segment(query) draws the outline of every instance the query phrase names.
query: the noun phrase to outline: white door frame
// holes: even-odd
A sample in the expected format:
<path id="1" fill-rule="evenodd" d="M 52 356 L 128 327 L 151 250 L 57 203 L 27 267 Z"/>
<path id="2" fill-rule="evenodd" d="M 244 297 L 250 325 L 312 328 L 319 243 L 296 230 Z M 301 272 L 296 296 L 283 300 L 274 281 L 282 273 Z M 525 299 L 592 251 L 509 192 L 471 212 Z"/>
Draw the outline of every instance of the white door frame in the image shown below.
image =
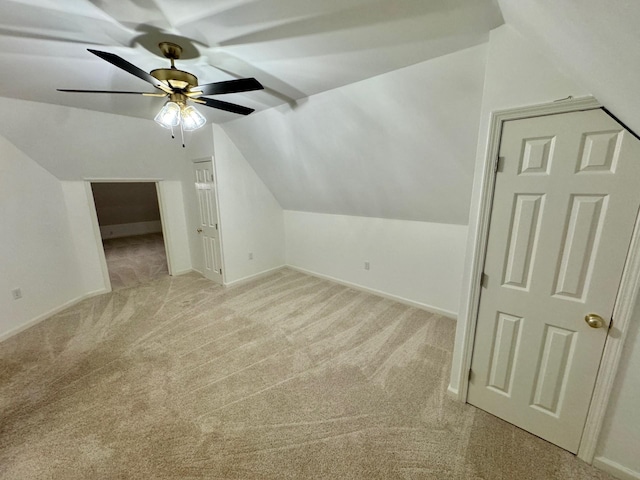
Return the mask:
<path id="1" fill-rule="evenodd" d="M 94 237 L 101 267 L 104 284 L 107 292 L 111 292 L 112 290 L 100 229 L 93 193 L 91 186 L 92 183 L 155 183 L 159 208 L 169 276 L 172 275 L 172 266 L 170 253 L 171 247 L 167 230 L 161 184 L 162 179 L 154 178 L 84 178 L 85 187 L 93 229 Z"/>
<path id="2" fill-rule="evenodd" d="M 491 113 L 488 144 L 481 171 L 482 179 L 480 190 L 480 209 L 478 223 L 473 231 L 467 233 L 478 239 L 468 260 L 470 264 L 470 281 L 468 285 L 463 286 L 462 298 L 467 298 L 466 308 L 458 314 L 458 328 L 463 328 L 462 339 L 462 348 L 458 374 L 459 385 L 451 385 L 450 391 L 457 392 L 456 398 L 466 403 L 469 383 L 468 376 L 471 364 L 481 289 L 481 279 L 486 251 L 495 180 L 495 170 L 501 139 L 502 126 L 505 121 L 601 108 L 600 103 L 591 96 L 537 105 L 495 111 Z M 588 463 L 592 463 L 622 352 L 640 285 L 640 215 L 636 221 L 613 312 L 613 325 L 607 337 L 593 394 L 577 456 Z"/>

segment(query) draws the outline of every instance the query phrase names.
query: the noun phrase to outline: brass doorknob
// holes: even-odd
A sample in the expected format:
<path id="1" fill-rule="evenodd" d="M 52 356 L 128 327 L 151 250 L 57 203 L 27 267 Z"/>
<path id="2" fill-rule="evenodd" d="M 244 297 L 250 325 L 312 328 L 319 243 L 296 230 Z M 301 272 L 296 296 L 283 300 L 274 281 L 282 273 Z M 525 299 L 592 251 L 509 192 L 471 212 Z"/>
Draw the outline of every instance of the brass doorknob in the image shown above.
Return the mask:
<path id="1" fill-rule="evenodd" d="M 592 328 L 602 328 L 605 324 L 604 320 L 599 315 L 595 314 L 589 314 L 585 316 L 585 322 Z"/>
<path id="2" fill-rule="evenodd" d="M 196 231 L 198 232 L 196 233 L 202 233 L 203 230 L 200 228 L 199 227 Z"/>

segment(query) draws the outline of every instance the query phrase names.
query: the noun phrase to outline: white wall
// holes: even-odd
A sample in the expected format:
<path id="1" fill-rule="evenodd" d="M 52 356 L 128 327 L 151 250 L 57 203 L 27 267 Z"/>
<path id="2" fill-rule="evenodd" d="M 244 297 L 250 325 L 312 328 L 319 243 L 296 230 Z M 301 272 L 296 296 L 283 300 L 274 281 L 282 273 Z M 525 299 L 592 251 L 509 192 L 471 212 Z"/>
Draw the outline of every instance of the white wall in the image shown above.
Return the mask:
<path id="1" fill-rule="evenodd" d="M 184 151 L 179 140 L 172 140 L 168 131 L 160 127 L 150 119 L 134 118 L 68 107 L 0 97 L 0 110 L 12 114 L 0 116 L 0 134 L 4 136 L 31 158 L 61 180 L 136 178 L 177 180 L 181 179 Z M 193 141 L 201 135 L 199 131 L 192 134 L 189 140 Z"/>
<path id="2" fill-rule="evenodd" d="M 634 316 L 625 343 L 621 361 L 608 409 L 608 413 L 603 428 L 596 453 L 595 465 L 617 475 L 621 471 L 628 470 L 629 478 L 640 479 L 640 457 L 639 453 L 640 443 L 640 376 L 637 371 L 640 366 L 640 296 L 636 304 Z"/>
<path id="3" fill-rule="evenodd" d="M 459 293 L 467 230 L 465 226 L 422 222 L 289 211 L 284 211 L 287 247 L 286 260 L 288 265 L 381 293 L 436 312 L 455 317 L 458 309 Z M 364 262 L 369 262 L 370 270 L 364 270 Z"/>
<path id="4" fill-rule="evenodd" d="M 0 135 L 0 339 L 5 337 L 83 294 L 83 280 L 76 261 L 63 192 L 59 181 L 19 150 L 6 139 Z M 22 288 L 23 299 L 12 300 L 11 289 Z"/>
<path id="5" fill-rule="evenodd" d="M 566 97 L 570 95 L 575 97 L 587 95 L 587 92 L 555 67 L 552 63 L 507 24 L 492 31 L 490 37 L 482 103 L 471 203 L 469 215 L 469 225 L 464 267 L 460 312 L 463 316 L 468 307 L 468 294 L 471 283 L 470 273 L 473 248 L 478 241 L 476 234 L 480 211 L 480 188 L 484 180 L 482 169 L 488 145 L 490 115 L 492 111 L 509 108 L 543 103 Z M 461 316 L 458 323 L 451 374 L 450 390 L 456 394 L 462 377 L 461 360 L 465 337 L 471 333 L 465 330 L 466 317 Z"/>
<path id="6" fill-rule="evenodd" d="M 640 30 L 637 25 L 640 14 L 640 2 L 628 0 L 565 0 L 561 1 L 545 0 L 498 0 L 508 25 L 512 25 L 524 36 L 534 42 L 555 62 L 568 72 L 598 98 L 600 102 L 636 132 L 640 134 L 640 90 L 637 85 L 640 74 L 640 49 L 636 48 L 640 41 Z"/>
<path id="7" fill-rule="evenodd" d="M 72 237 L 74 255 L 82 277 L 83 285 L 83 293 L 90 294 L 109 291 L 109 282 L 106 264 L 99 234 L 97 230 L 97 218 L 94 211 L 93 200 L 90 183 L 82 181 L 62 181 L 61 184 L 64 195 Z"/>
<path id="8" fill-rule="evenodd" d="M 169 271 L 171 275 L 178 275 L 192 270 L 190 247 L 187 229 L 187 224 L 185 214 L 185 207 L 183 191 L 183 186 L 181 181 L 160 181 L 157 185 L 159 196 L 161 212 Z M 184 161 L 183 157 L 175 160 Z"/>
<path id="9" fill-rule="evenodd" d="M 287 105 L 264 111 L 224 124 L 223 128 L 274 195 L 282 207 L 288 210 L 400 219 L 465 225 L 467 221 L 472 181 L 486 57 L 486 44 L 474 47 L 309 97 L 293 107 Z"/>
<path id="10" fill-rule="evenodd" d="M 285 257 L 285 240 L 282 208 L 222 128 L 215 126 L 214 133 L 215 161 L 217 178 L 221 229 L 225 273 L 224 279 L 226 285 L 284 265 Z M 248 259 L 248 253 L 253 253 L 253 260 Z"/>
<path id="11" fill-rule="evenodd" d="M 460 312 L 466 311 L 468 305 L 465 293 L 469 288 L 470 251 L 477 241 L 474 234 L 478 221 L 480 198 L 481 170 L 487 148 L 490 113 L 495 110 L 543 103 L 571 96 L 577 97 L 590 94 L 562 72 L 511 27 L 504 25 L 491 33 L 480 123 L 480 129 L 470 215 Z M 637 452 L 640 441 L 640 419 L 638 405 L 640 394 L 640 380 L 636 372 L 640 366 L 640 306 L 639 304 L 624 349 L 621 366 L 616 381 L 603 431 L 596 454 L 595 464 L 623 478 L 640 478 L 640 462 Z M 450 390 L 456 393 L 463 375 L 460 368 L 461 354 L 465 335 L 470 334 L 464 330 L 465 318 L 460 317 L 458 325 L 451 377 Z"/>

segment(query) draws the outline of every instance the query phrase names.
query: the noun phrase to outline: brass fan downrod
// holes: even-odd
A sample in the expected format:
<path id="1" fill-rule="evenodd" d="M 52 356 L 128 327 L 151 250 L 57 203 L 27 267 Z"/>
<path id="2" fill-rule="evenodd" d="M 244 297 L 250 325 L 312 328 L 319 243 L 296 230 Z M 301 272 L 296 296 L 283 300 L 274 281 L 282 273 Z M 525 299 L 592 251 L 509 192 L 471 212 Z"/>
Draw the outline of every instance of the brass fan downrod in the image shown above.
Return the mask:
<path id="1" fill-rule="evenodd" d="M 180 70 L 175 67 L 175 60 L 179 59 L 182 52 L 182 47 L 172 42 L 161 42 L 158 46 L 164 56 L 171 61 L 171 68 L 166 68 L 156 69 L 150 72 L 153 77 L 168 84 L 173 88 L 180 90 L 185 91 L 198 85 L 198 80 L 196 76 L 188 72 Z"/>
<path id="2" fill-rule="evenodd" d="M 183 50 L 181 46 L 171 42 L 161 42 L 158 46 L 163 55 L 171 61 L 171 68 L 175 68 L 174 61 L 180 59 L 181 54 Z"/>

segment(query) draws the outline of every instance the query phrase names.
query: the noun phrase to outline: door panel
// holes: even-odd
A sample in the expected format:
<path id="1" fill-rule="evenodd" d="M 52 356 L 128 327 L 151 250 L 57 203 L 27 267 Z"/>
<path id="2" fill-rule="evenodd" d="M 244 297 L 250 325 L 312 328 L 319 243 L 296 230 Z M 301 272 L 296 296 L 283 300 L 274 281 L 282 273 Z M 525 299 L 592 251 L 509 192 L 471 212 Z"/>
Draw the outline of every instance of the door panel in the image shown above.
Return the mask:
<path id="1" fill-rule="evenodd" d="M 468 396 L 469 402 L 573 452 L 577 451 L 592 393 L 620 279 L 640 202 L 640 143 L 601 109 L 506 122 L 503 127 L 500 151 L 502 170 L 496 178 L 484 272 L 486 276 L 481 295 Z M 606 319 L 604 328 L 591 328 L 583 319 L 592 312 Z"/>
<path id="2" fill-rule="evenodd" d="M 563 240 L 561 244 L 562 251 L 555 282 L 554 295 L 584 302 L 584 295 L 589 289 L 589 281 L 593 268 L 593 264 L 600 242 L 602 227 L 606 212 L 607 195 L 572 195 L 570 200 L 569 215 Z"/>
<path id="3" fill-rule="evenodd" d="M 505 269 L 503 285 L 527 290 L 530 282 L 531 265 L 540 226 L 541 211 L 544 199 L 544 195 L 516 195 L 510 234 L 508 253 Z"/>
<path id="4" fill-rule="evenodd" d="M 198 233 L 201 237 L 202 247 L 204 254 L 204 264 L 202 267 L 202 272 L 204 276 L 218 283 L 222 284 L 223 280 L 222 276 L 221 251 L 219 236 L 219 231 L 216 196 L 216 185 L 211 161 L 194 163 L 194 173 L 196 193 L 198 197 L 199 217 L 199 224 L 197 228 Z"/>

